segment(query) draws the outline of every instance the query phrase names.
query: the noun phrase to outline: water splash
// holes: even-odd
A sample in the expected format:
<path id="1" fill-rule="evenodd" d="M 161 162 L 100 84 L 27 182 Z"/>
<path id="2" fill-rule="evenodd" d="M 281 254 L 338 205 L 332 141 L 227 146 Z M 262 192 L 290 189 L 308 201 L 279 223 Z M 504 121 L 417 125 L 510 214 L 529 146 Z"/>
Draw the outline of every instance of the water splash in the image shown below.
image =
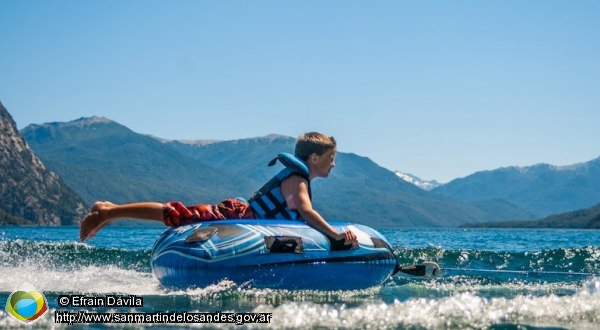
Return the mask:
<path id="1" fill-rule="evenodd" d="M 600 247 L 592 246 L 561 248 L 548 248 L 532 251 L 492 251 L 476 249 L 448 249 L 433 245 L 417 248 L 395 247 L 395 253 L 402 256 L 401 261 L 410 264 L 425 260 L 437 261 L 446 271 L 442 277 L 433 281 L 405 276 L 397 276 L 379 287 L 353 291 L 302 291 L 255 289 L 248 283 L 235 283 L 225 280 L 211 286 L 174 291 L 161 286 L 150 271 L 150 244 L 137 243 L 135 248 L 126 248 L 105 244 L 97 246 L 70 241 L 33 240 L 3 236 L 0 246 L 0 301 L 4 301 L 23 281 L 32 283 L 48 297 L 51 313 L 58 308 L 56 301 L 57 295 L 74 293 L 92 295 L 119 294 L 144 296 L 144 307 L 138 311 L 174 310 L 183 311 L 249 311 L 274 313 L 272 324 L 251 327 L 262 328 L 300 327 L 305 328 L 409 328 L 415 329 L 476 328 L 514 328 L 522 325 L 542 327 L 562 327 L 572 329 L 594 329 L 600 320 L 600 277 L 591 275 L 600 272 Z M 0 327 L 8 328 L 16 325 L 4 314 L 0 314 Z M 35 325 L 42 327 L 57 327 L 50 316 Z M 584 272 L 587 276 L 574 276 Z"/>

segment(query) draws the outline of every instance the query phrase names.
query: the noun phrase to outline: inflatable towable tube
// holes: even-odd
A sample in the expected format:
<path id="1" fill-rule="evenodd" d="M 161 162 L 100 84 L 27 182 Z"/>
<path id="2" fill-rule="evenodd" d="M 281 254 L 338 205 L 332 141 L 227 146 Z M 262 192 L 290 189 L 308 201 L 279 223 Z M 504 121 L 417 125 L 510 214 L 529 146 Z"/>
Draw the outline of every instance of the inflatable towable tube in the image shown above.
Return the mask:
<path id="1" fill-rule="evenodd" d="M 392 275 L 396 266 L 396 260 L 386 239 L 377 231 L 367 226 L 345 222 L 329 222 L 339 233 L 349 229 L 355 233 L 359 243 L 349 247 L 340 242 L 331 241 L 324 235 L 302 222 L 283 220 L 220 220 L 170 228 L 163 232 L 153 246 L 151 261 L 153 272 L 163 285 L 176 288 L 203 287 L 227 279 L 241 285 L 262 288 L 337 290 L 362 289 L 381 284 Z"/>

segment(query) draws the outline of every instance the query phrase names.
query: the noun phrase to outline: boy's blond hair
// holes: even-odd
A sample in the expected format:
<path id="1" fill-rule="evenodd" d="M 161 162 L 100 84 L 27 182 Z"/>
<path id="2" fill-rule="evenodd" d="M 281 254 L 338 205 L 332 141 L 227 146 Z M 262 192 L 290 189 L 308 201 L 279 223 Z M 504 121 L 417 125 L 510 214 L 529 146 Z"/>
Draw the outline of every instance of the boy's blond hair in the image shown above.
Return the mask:
<path id="1" fill-rule="evenodd" d="M 317 132 L 310 132 L 298 137 L 296 142 L 295 153 L 296 156 L 304 161 L 307 161 L 309 156 L 314 153 L 320 156 L 324 154 L 330 150 L 336 148 L 336 142 L 333 136 L 327 136 L 321 133 Z"/>

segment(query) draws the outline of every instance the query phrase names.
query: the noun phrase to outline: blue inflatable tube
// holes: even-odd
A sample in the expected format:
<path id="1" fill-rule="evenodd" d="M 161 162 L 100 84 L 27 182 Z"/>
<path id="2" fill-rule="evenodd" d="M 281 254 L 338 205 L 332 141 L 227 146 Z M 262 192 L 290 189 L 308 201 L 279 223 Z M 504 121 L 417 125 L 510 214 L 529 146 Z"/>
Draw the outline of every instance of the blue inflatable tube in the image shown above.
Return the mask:
<path id="1" fill-rule="evenodd" d="M 151 261 L 153 272 L 163 286 L 179 288 L 202 287 L 227 279 L 241 285 L 263 288 L 330 290 L 361 289 L 379 285 L 391 276 L 396 266 L 396 260 L 386 239 L 377 231 L 367 226 L 345 222 L 330 222 L 339 233 L 349 229 L 357 235 L 358 244 L 347 246 L 340 242 L 330 241 L 327 237 L 302 222 L 281 220 L 222 220 L 170 228 L 163 232 L 153 246 Z"/>

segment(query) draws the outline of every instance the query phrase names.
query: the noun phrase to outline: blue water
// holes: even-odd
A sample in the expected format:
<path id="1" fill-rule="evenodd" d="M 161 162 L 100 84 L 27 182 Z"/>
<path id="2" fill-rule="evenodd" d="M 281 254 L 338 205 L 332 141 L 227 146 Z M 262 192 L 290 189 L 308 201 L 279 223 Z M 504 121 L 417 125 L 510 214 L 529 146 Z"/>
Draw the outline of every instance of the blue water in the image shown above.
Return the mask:
<path id="1" fill-rule="evenodd" d="M 272 312 L 271 323 L 240 326 L 228 324 L 209 324 L 211 328 L 305 328 L 440 329 L 453 328 L 482 329 L 512 329 L 534 327 L 556 329 L 595 329 L 600 321 L 600 231 L 578 230 L 418 229 L 380 230 L 388 239 L 403 263 L 410 264 L 424 260 L 435 261 L 444 269 L 443 275 L 433 281 L 399 274 L 380 286 L 357 291 L 299 291 L 259 289 L 226 281 L 204 288 L 173 291 L 161 286 L 151 273 L 150 256 L 152 244 L 163 228 L 159 227 L 108 227 L 101 231 L 94 240 L 84 243 L 77 242 L 78 227 L 0 227 L 0 328 L 7 328 L 20 325 L 3 310 L 9 295 L 24 283 L 29 283 L 45 295 L 50 310 L 35 323 L 36 327 L 67 327 L 53 322 L 56 310 L 138 312 L 171 311 L 204 312 Z M 58 305 L 58 296 L 66 294 L 79 294 L 88 296 L 125 295 L 143 297 L 143 306 L 130 308 L 65 308 Z M 204 324 L 178 325 L 185 328 Z M 89 325 L 95 328 L 109 325 Z"/>

